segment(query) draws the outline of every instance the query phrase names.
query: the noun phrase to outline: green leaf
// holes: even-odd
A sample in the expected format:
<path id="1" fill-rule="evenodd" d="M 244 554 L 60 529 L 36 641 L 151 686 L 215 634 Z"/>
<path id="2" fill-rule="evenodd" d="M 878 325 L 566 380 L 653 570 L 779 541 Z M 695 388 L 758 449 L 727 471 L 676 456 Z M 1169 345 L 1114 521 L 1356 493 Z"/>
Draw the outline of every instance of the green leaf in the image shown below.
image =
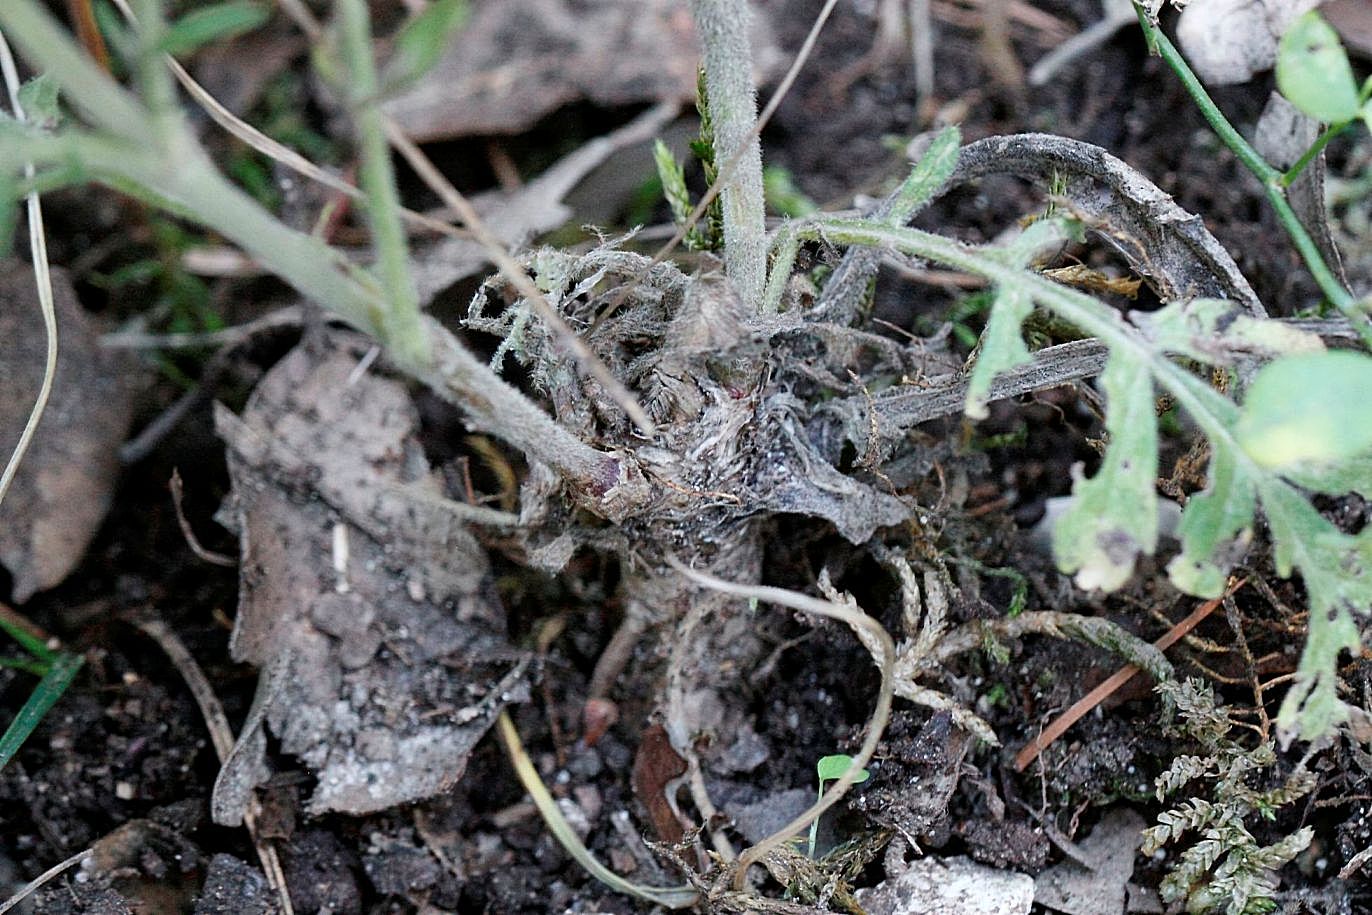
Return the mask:
<path id="1" fill-rule="evenodd" d="M 470 7 L 468 0 L 436 0 L 422 12 L 407 22 L 396 37 L 394 54 L 387 65 L 383 82 L 388 90 L 413 83 L 430 70 L 438 61 L 469 17 Z"/>
<path id="2" fill-rule="evenodd" d="M 1358 87 L 1347 55 L 1336 31 L 1314 10 L 1294 20 L 1283 35 L 1278 46 L 1276 73 L 1279 90 L 1285 98 L 1307 115 L 1327 123 L 1342 123 L 1360 115 L 1360 104 Z"/>
<path id="3" fill-rule="evenodd" d="M 893 197 L 892 209 L 886 218 L 888 224 L 900 226 L 946 184 L 955 169 L 960 151 L 960 131 L 955 125 L 943 129 L 933 140 Z"/>
<path id="4" fill-rule="evenodd" d="M 1348 711 L 1337 695 L 1337 670 L 1341 651 L 1358 651 L 1359 630 L 1350 610 L 1367 613 L 1372 606 L 1372 528 L 1355 537 L 1341 533 L 1295 490 L 1279 481 L 1258 484 L 1260 497 L 1272 531 L 1278 573 L 1286 577 L 1295 569 L 1300 571 L 1309 603 L 1309 632 L 1295 679 L 1282 704 L 1277 721 L 1286 744 L 1295 736 L 1315 741 L 1348 717 Z"/>
<path id="5" fill-rule="evenodd" d="M 1230 450 L 1217 448 L 1210 466 L 1209 485 L 1205 491 L 1191 497 L 1184 510 L 1177 531 L 1183 550 L 1168 566 L 1167 571 L 1174 586 L 1187 593 L 1206 598 L 1218 597 L 1223 591 L 1229 567 L 1238 559 L 1251 538 L 1256 499 L 1254 482 L 1241 468 Z"/>
<path id="6" fill-rule="evenodd" d="M 1350 351 L 1333 351 L 1325 353 L 1285 357 L 1269 364 L 1258 373 L 1248 391 L 1235 432 L 1238 442 L 1253 460 L 1265 468 L 1285 469 L 1313 462 L 1330 463 L 1346 460 L 1372 449 L 1372 422 L 1367 421 L 1372 403 L 1372 357 Z"/>
<path id="7" fill-rule="evenodd" d="M 1350 493 L 1356 493 L 1366 499 L 1372 500 L 1372 452 L 1347 460 L 1334 463 L 1310 464 L 1284 469 L 1281 475 L 1290 481 L 1306 489 L 1323 494 L 1340 496 Z"/>
<path id="8" fill-rule="evenodd" d="M 827 782 L 840 779 L 853 763 L 853 757 L 845 754 L 837 754 L 823 757 L 818 760 L 816 768 L 821 788 Z M 854 784 L 865 782 L 871 776 L 867 769 L 862 769 L 854 780 Z"/>
<path id="9" fill-rule="evenodd" d="M 1199 298 L 1189 301 L 1178 301 L 1154 312 L 1132 313 L 1129 317 L 1159 349 L 1213 365 L 1231 364 L 1237 354 L 1271 357 L 1288 354 L 1323 352 L 1325 348 L 1319 336 L 1275 321 L 1255 318 L 1235 303 L 1220 299 Z"/>
<path id="10" fill-rule="evenodd" d="M 44 73 L 24 83 L 19 92 L 19 100 L 27 122 L 42 129 L 50 129 L 56 127 L 62 118 L 58 101 L 59 95 L 59 84 L 48 74 Z"/>
<path id="11" fill-rule="evenodd" d="M 269 7 L 250 0 L 229 0 L 225 2 L 194 10 L 171 24 L 156 46 L 158 50 L 174 55 L 184 55 L 212 42 L 232 37 L 253 30 L 266 22 L 270 14 Z"/>
<path id="12" fill-rule="evenodd" d="M 818 206 L 796 184 L 793 176 L 790 171 L 779 166 L 768 165 L 763 168 L 764 197 L 769 210 L 783 217 L 798 218 L 810 215 L 818 211 Z"/>
<path id="13" fill-rule="evenodd" d="M 0 770 L 14 756 L 37 725 L 65 691 L 84 661 L 79 655 L 59 655 L 0 738 Z"/>
<path id="14" fill-rule="evenodd" d="M 1031 355 L 1023 340 L 1020 326 L 1033 310 L 1033 299 L 1020 289 L 1002 286 L 997 289 L 986 327 L 981 337 L 980 349 L 974 362 L 966 396 L 965 413 L 971 420 L 983 419 L 988 415 L 987 402 L 992 383 L 998 374 L 1030 360 Z"/>
<path id="15" fill-rule="evenodd" d="M 1111 352 L 1101 379 L 1108 409 L 1106 424 L 1109 442 L 1099 473 L 1087 481 L 1074 469 L 1073 503 L 1054 528 L 1053 548 L 1060 570 L 1076 575 L 1076 584 L 1084 590 L 1114 591 L 1131 576 L 1137 554 L 1151 554 L 1156 546 L 1158 524 L 1156 486 L 1158 437 L 1151 378 L 1147 361 L 1122 349 Z"/>

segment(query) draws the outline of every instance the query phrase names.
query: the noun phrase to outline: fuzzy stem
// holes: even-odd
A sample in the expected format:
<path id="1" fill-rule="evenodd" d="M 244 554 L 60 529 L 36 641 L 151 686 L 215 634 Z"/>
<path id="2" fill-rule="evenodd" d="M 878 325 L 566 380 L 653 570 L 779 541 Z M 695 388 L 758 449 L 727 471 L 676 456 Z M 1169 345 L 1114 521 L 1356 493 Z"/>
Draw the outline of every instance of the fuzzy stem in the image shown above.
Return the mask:
<path id="1" fill-rule="evenodd" d="M 1325 261 L 1321 252 L 1295 213 L 1286 196 L 1286 184 L 1283 173 L 1271 165 L 1243 137 L 1222 113 L 1180 53 L 1160 28 L 1155 27 L 1140 3 L 1135 0 L 1136 11 L 1147 41 L 1179 78 L 1185 90 L 1214 131 L 1245 167 L 1261 181 L 1266 195 L 1277 216 L 1325 297 L 1347 317 L 1367 348 L 1372 349 L 1372 326 L 1364 308 L 1341 283 Z"/>
<path id="2" fill-rule="evenodd" d="M 348 90 L 360 153 L 359 183 L 367 201 L 366 211 L 376 256 L 376 270 L 388 302 L 380 322 L 393 357 L 403 365 L 421 367 L 431 358 L 416 291 L 409 267 L 408 246 L 400 215 L 401 208 L 379 103 L 378 82 L 371 40 L 369 13 L 365 0 L 338 0 L 337 8 L 341 30 L 340 48 L 349 76 Z"/>
<path id="3" fill-rule="evenodd" d="M 726 271 L 744 302 L 752 309 L 760 308 L 766 275 L 765 209 L 760 142 L 752 133 L 756 117 L 756 94 L 752 78 L 752 57 L 749 39 L 749 10 L 746 0 L 692 0 L 691 6 L 702 45 L 707 92 L 714 129 L 715 161 L 724 164 L 740 158 L 722 193 Z"/>
<path id="4" fill-rule="evenodd" d="M 23 55 L 56 80 L 68 101 L 92 123 L 118 136 L 144 143 L 152 131 L 151 121 L 146 111 L 133 95 L 102 70 L 75 44 L 52 16 L 37 3 L 14 0 L 0 0 L 0 24 Z"/>

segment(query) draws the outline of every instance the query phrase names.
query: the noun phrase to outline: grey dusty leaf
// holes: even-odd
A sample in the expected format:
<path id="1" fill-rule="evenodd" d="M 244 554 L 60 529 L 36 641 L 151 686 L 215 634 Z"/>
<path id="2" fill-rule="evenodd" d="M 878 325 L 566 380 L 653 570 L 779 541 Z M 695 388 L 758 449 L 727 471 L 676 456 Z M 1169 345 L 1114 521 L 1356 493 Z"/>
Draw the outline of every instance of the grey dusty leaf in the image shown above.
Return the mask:
<path id="1" fill-rule="evenodd" d="M 229 506 L 242 546 L 239 606 L 230 648 L 235 658 L 263 668 L 255 712 L 217 783 L 213 809 L 218 822 L 240 819 L 253 781 L 263 775 L 264 726 L 318 775 L 310 810 L 364 813 L 433 796 L 461 777 L 469 754 L 504 705 L 523 694 L 525 657 L 504 639 L 504 618 L 491 590 L 486 556 L 462 523 L 401 491 L 442 494 L 417 441 L 418 416 L 404 385 L 373 372 L 351 377 L 368 344 L 356 335 L 332 332 L 299 345 L 260 382 L 241 418 L 221 408 L 215 422 L 227 443 L 233 492 Z"/>

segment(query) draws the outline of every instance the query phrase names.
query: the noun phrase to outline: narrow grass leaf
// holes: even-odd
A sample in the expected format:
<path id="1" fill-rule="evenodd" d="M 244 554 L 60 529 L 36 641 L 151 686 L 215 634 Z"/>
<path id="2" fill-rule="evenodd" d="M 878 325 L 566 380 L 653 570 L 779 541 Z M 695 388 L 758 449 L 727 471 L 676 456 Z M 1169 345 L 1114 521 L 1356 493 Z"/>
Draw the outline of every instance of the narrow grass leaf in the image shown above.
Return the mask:
<path id="1" fill-rule="evenodd" d="M 1112 591 L 1122 586 L 1131 576 L 1138 553 L 1151 554 L 1156 546 L 1158 521 L 1156 491 L 1158 437 L 1150 371 L 1145 361 L 1123 350 L 1112 351 L 1101 378 L 1108 408 L 1106 430 L 1110 440 L 1098 474 L 1087 481 L 1078 472 L 1073 491 L 1073 503 L 1055 527 L 1053 545 L 1059 568 L 1066 573 L 1075 573 L 1077 585 L 1086 590 Z"/>
<path id="2" fill-rule="evenodd" d="M 1294 20 L 1279 42 L 1276 66 L 1277 84 L 1282 95 L 1305 114 L 1326 123 L 1341 123 L 1358 116 L 1361 108 L 1357 84 L 1346 52 L 1340 42 L 1338 33 L 1314 10 Z"/>
<path id="3" fill-rule="evenodd" d="M 4 767 L 17 752 L 44 716 L 64 693 L 83 663 L 81 655 L 63 654 L 58 657 L 34 689 L 28 699 L 0 738 L 0 770 Z"/>
<path id="4" fill-rule="evenodd" d="M 204 45 L 245 33 L 259 27 L 267 21 L 270 12 L 267 6 L 248 0 L 230 0 L 190 12 L 171 24 L 157 45 L 157 49 L 174 56 L 187 54 Z"/>

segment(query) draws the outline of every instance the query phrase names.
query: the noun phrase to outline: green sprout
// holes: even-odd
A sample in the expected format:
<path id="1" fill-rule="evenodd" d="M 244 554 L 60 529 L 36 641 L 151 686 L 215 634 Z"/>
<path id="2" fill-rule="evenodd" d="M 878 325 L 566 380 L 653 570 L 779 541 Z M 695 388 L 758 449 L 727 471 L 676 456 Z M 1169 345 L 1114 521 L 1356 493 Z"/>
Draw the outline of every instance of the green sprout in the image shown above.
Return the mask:
<path id="1" fill-rule="evenodd" d="M 816 767 L 818 779 L 818 797 L 822 799 L 826 782 L 835 781 L 841 778 L 854 763 L 854 758 L 846 754 L 836 754 L 822 757 L 818 761 Z M 808 838 L 808 856 L 814 859 L 818 832 L 819 819 L 817 817 L 811 825 Z M 853 784 L 860 784 L 870 778 L 870 773 L 864 767 L 853 780 Z"/>

